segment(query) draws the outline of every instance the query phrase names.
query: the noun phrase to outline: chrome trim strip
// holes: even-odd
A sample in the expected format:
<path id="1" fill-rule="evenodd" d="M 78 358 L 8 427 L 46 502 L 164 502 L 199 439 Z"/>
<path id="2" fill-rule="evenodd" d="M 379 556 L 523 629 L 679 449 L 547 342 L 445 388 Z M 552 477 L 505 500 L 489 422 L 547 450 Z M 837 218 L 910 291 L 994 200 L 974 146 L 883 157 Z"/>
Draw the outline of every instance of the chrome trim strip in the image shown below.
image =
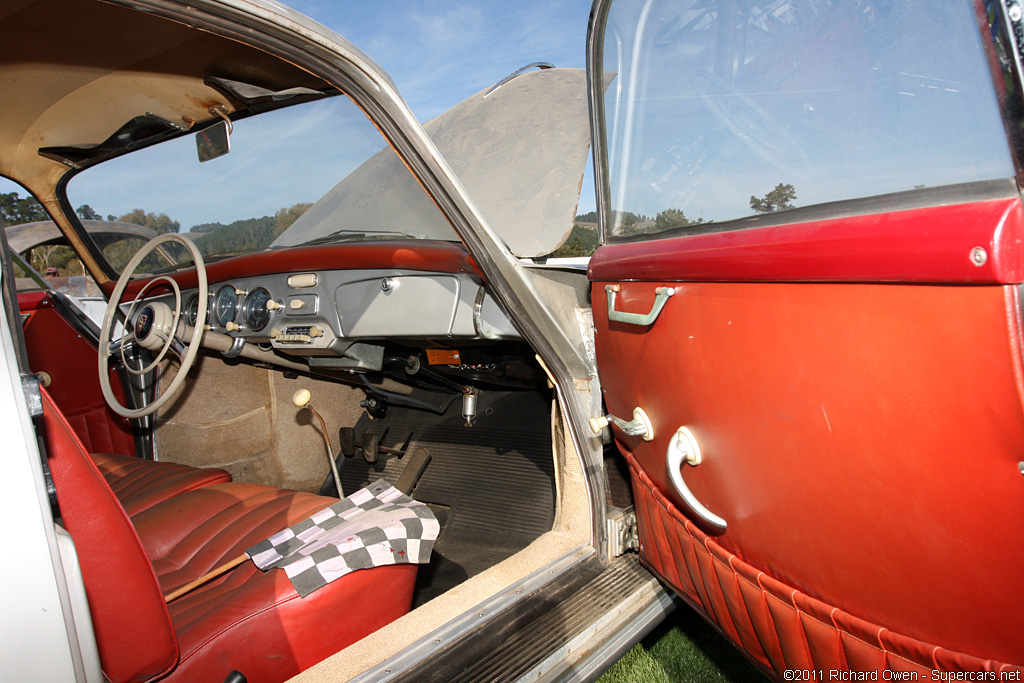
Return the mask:
<path id="1" fill-rule="evenodd" d="M 682 603 L 678 597 L 653 577 L 649 585 L 637 591 L 635 595 L 649 588 L 655 596 L 630 618 L 622 623 L 608 636 L 608 619 L 590 628 L 591 638 L 586 640 L 582 638 L 558 651 L 534 669 L 543 671 L 539 678 L 530 678 L 538 683 L 557 681 L 564 683 L 583 683 L 596 680 L 637 643 L 647 635 Z M 572 652 L 586 653 L 569 667 L 557 667 L 558 659 L 570 659 Z"/>
<path id="2" fill-rule="evenodd" d="M 542 69 L 548 69 L 555 68 L 554 64 L 547 62 L 534 62 L 516 70 L 502 79 L 490 88 L 484 95 L 485 98 L 505 84 L 518 76 L 523 74 L 534 68 Z"/>

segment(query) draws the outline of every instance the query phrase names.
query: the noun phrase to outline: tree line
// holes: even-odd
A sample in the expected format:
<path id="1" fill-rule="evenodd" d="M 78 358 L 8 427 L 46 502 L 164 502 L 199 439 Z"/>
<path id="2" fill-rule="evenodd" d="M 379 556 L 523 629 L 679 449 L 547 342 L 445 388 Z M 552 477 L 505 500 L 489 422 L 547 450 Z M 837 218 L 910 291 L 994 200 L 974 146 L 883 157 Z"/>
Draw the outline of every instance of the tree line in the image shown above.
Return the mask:
<path id="1" fill-rule="evenodd" d="M 274 215 L 239 220 L 228 224 L 210 223 L 193 226 L 188 232 L 198 234 L 195 243 L 204 256 L 228 255 L 258 251 L 266 248 L 311 206 L 308 202 L 277 210 Z M 109 214 L 105 218 L 88 204 L 84 204 L 76 209 L 76 214 L 83 220 L 105 220 L 137 225 L 149 228 L 158 234 L 181 232 L 181 224 L 166 214 L 151 212 L 138 208 L 119 216 Z M 16 192 L 0 193 L 0 218 L 6 226 L 49 220 L 49 216 L 41 204 L 32 196 L 22 197 Z M 60 276 L 81 275 L 84 271 L 72 249 L 65 245 L 47 245 L 34 249 L 29 256 L 31 265 L 44 274 L 49 268 L 56 268 Z M 130 238 L 111 243 L 104 247 L 104 255 L 116 270 L 121 270 L 144 242 L 139 238 Z M 143 263 L 157 268 L 162 266 L 154 260 L 152 264 Z M 182 253 L 182 261 L 188 258 Z"/>

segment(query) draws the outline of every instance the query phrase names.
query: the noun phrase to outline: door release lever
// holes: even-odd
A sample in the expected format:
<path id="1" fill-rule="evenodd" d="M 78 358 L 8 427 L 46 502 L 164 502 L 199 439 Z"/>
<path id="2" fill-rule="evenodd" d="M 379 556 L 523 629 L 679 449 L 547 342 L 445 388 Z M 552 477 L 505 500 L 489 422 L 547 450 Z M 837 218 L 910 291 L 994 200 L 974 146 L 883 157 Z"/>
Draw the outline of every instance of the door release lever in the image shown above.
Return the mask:
<path id="1" fill-rule="evenodd" d="M 698 466 L 702 461 L 703 457 L 698 444 L 692 432 L 684 426 L 678 429 L 669 442 L 666 458 L 667 469 L 670 480 L 677 493 L 683 500 L 687 507 L 706 524 L 711 532 L 717 535 L 725 533 L 728 522 L 713 513 L 697 500 L 684 481 L 681 470 L 684 464 Z"/>
<path id="2" fill-rule="evenodd" d="M 603 429 L 611 423 L 619 427 L 628 436 L 640 436 L 647 442 L 654 438 L 654 426 L 642 408 L 636 407 L 633 412 L 633 420 L 629 421 L 612 415 L 589 419 L 590 427 L 595 434 L 600 434 Z"/>

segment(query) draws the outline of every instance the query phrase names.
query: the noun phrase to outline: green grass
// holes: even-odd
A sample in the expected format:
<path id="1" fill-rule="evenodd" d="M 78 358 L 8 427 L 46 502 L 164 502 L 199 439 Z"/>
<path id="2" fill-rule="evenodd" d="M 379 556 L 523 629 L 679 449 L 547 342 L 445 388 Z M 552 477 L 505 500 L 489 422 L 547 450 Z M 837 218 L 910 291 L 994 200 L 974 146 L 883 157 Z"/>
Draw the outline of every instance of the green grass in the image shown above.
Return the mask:
<path id="1" fill-rule="evenodd" d="M 684 682 L 709 683 L 763 681 L 769 680 L 731 644 L 689 607 L 682 605 L 651 633 L 628 652 L 601 677 L 598 683 L 665 683 Z"/>

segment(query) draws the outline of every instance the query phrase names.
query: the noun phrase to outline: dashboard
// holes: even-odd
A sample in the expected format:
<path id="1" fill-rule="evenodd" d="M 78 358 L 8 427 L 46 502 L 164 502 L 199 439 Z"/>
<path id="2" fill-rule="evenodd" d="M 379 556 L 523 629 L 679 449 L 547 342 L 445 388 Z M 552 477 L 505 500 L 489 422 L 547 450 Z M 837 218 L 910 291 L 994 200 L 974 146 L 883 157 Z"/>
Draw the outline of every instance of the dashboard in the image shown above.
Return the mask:
<path id="1" fill-rule="evenodd" d="M 210 282 L 206 329 L 230 338 L 230 348 L 221 350 L 226 356 L 237 355 L 248 344 L 294 356 L 301 356 L 309 365 L 350 369 L 380 370 L 384 347 L 375 340 L 442 340 L 453 339 L 520 340 L 521 336 L 477 277 L 466 273 L 442 273 L 389 268 L 354 270 L 318 270 L 239 277 Z M 198 323 L 198 291 L 194 288 L 181 290 L 181 318 L 192 327 Z M 175 307 L 174 295 L 166 294 L 151 298 Z"/>

